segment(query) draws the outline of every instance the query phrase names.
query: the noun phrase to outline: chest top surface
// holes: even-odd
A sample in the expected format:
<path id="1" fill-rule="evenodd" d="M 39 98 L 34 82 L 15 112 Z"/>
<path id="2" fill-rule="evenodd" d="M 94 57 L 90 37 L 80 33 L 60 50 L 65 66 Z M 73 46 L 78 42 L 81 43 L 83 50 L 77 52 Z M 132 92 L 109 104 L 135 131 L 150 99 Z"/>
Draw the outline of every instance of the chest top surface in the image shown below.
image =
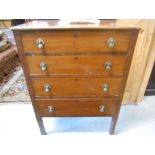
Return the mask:
<path id="1" fill-rule="evenodd" d="M 136 26 L 132 25 L 134 26 L 129 25 L 126 23 L 121 23 L 117 21 L 119 20 L 86 20 L 78 21 L 60 20 L 37 20 L 35 21 L 34 21 L 27 23 L 12 27 L 11 29 L 14 30 L 61 30 L 74 29 L 72 30 L 81 29 L 117 29 L 115 30 L 124 29 L 141 29 Z"/>

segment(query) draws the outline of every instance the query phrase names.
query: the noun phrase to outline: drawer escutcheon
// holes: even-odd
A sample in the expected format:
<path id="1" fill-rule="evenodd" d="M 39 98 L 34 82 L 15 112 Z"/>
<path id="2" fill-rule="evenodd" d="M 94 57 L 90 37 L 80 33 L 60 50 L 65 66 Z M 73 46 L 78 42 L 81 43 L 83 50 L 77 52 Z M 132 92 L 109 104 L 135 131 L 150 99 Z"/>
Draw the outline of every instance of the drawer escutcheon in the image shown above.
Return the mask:
<path id="1" fill-rule="evenodd" d="M 107 63 L 106 61 L 104 65 L 106 69 L 106 70 L 110 70 L 112 66 L 112 62 L 111 61 L 107 61 Z"/>
<path id="2" fill-rule="evenodd" d="M 37 47 L 41 49 L 42 48 L 43 48 L 45 43 L 43 39 L 39 38 L 36 40 L 36 43 Z"/>
<path id="3" fill-rule="evenodd" d="M 54 111 L 54 107 L 52 106 L 48 106 L 47 110 L 49 111 L 47 112 L 51 112 L 50 113 Z"/>
<path id="4" fill-rule="evenodd" d="M 48 93 L 48 91 L 49 93 L 52 89 L 51 85 L 47 84 L 44 84 L 44 91 Z"/>
<path id="5" fill-rule="evenodd" d="M 109 48 L 114 48 L 116 43 L 116 40 L 112 37 L 110 37 L 107 42 Z"/>
<path id="6" fill-rule="evenodd" d="M 41 62 L 40 65 L 41 70 L 43 71 L 47 69 L 48 68 L 48 64 L 44 62 Z"/>
<path id="7" fill-rule="evenodd" d="M 105 106 L 104 105 L 100 105 L 99 108 L 99 109 L 100 112 L 104 112 L 105 110 Z"/>
<path id="8" fill-rule="evenodd" d="M 103 84 L 102 86 L 102 90 L 105 92 L 107 92 L 109 89 L 109 85 L 107 84 Z"/>

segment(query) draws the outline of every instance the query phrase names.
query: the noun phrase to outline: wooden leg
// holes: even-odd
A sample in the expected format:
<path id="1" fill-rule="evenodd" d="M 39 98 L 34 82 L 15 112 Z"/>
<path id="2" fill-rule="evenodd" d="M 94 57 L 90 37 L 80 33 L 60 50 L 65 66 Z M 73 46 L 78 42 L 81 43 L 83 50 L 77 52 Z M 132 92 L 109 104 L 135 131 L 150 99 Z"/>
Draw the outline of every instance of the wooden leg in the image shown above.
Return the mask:
<path id="1" fill-rule="evenodd" d="M 114 135 L 115 133 L 115 129 L 118 117 L 119 116 L 115 117 L 117 116 L 113 116 L 112 119 L 109 133 L 110 135 Z"/>
<path id="2" fill-rule="evenodd" d="M 47 134 L 45 130 L 42 117 L 40 116 L 37 110 L 37 107 L 33 99 L 30 99 L 33 101 L 33 105 L 32 103 L 35 114 L 36 119 L 38 123 L 38 125 L 40 129 L 41 135 L 46 135 Z"/>
<path id="3" fill-rule="evenodd" d="M 109 133 L 110 135 L 114 135 L 115 133 L 115 129 L 118 118 L 121 105 L 122 104 L 117 104 L 114 115 L 113 114 L 112 119 Z M 121 103 L 121 102 L 120 101 L 120 103 Z"/>
<path id="4" fill-rule="evenodd" d="M 40 129 L 41 135 L 46 135 L 47 134 L 45 130 L 42 117 L 38 116 L 37 117 L 37 121 Z"/>

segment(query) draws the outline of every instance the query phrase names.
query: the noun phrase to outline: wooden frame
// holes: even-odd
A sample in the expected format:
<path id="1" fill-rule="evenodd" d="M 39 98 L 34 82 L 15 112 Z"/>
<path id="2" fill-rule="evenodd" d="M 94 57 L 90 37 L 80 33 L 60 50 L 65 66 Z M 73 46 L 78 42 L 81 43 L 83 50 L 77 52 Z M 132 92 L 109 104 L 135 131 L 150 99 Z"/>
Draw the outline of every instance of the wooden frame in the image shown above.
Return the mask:
<path id="1" fill-rule="evenodd" d="M 143 99 L 147 84 L 149 80 L 155 58 L 155 20 L 148 19 L 128 20 L 121 19 L 116 21 L 117 25 L 121 25 L 136 26 L 141 28 L 141 30 L 139 34 L 134 53 L 130 70 L 126 88 L 123 100 L 124 105 L 125 104 L 133 104 L 141 102 Z"/>

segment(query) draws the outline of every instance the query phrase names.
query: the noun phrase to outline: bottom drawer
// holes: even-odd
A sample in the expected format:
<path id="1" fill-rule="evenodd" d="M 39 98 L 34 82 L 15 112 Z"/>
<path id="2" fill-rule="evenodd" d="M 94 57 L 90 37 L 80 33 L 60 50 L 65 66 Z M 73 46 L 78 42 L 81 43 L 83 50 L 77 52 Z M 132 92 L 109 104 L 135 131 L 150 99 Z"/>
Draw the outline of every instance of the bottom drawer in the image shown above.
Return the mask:
<path id="1" fill-rule="evenodd" d="M 49 116 L 111 116 L 114 114 L 115 108 L 118 103 L 118 99 L 114 99 L 96 98 L 82 98 L 78 99 L 68 98 L 63 99 L 63 98 L 55 99 L 37 99 L 35 100 L 35 104 L 37 104 L 37 109 L 39 113 L 40 116 L 48 117 Z"/>

